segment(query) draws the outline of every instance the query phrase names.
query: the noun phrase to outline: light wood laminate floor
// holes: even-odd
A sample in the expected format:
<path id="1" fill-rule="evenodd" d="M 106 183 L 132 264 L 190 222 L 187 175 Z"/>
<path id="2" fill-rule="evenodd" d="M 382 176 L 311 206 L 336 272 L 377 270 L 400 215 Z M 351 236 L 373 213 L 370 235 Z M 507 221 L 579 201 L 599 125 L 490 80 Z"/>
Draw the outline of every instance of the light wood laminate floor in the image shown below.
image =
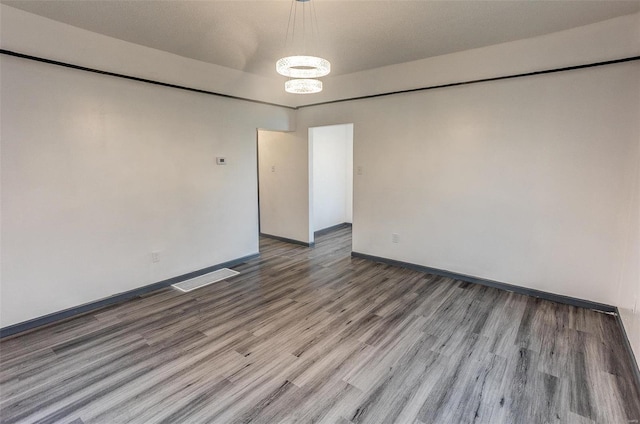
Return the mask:
<path id="1" fill-rule="evenodd" d="M 122 304 L 1 342 L 1 421 L 37 423 L 340 423 L 637 423 L 640 418 L 640 397 L 632 379 L 631 362 L 622 345 L 622 336 L 613 316 L 350 257 L 351 235 L 348 227 L 320 237 L 314 250 L 269 239 L 261 240 L 261 257 L 237 267 L 241 275 L 186 294 L 168 288 Z"/>

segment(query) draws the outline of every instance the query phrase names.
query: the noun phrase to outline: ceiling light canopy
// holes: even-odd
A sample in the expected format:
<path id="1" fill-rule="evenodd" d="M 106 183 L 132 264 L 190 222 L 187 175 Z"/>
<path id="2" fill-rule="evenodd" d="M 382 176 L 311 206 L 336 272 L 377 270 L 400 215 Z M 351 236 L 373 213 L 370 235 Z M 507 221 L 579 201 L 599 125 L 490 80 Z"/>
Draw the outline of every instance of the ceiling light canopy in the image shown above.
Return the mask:
<path id="1" fill-rule="evenodd" d="M 306 7 L 306 3 L 310 3 L 310 0 L 292 0 L 285 41 L 285 50 L 289 41 L 289 34 L 291 34 L 290 51 L 305 53 L 301 55 L 293 55 L 281 58 L 276 63 L 276 69 L 278 73 L 291 79 L 285 83 L 285 92 L 297 94 L 308 94 L 322 91 L 323 85 L 321 81 L 314 79 L 329 75 L 331 68 L 329 61 L 318 56 L 307 55 L 307 42 L 317 44 L 318 32 L 317 18 L 314 6 Z M 301 17 L 298 19 L 298 3 L 302 3 Z M 311 27 L 308 35 L 306 25 L 307 20 Z M 298 39 L 294 39 L 295 34 L 299 34 Z M 295 28 L 298 24 L 302 28 Z"/>

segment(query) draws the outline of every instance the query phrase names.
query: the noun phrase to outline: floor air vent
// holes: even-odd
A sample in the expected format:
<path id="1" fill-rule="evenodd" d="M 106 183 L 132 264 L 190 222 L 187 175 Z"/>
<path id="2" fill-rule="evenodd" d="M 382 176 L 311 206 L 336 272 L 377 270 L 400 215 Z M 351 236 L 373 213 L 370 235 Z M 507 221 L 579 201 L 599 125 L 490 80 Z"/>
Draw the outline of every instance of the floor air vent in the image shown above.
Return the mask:
<path id="1" fill-rule="evenodd" d="M 191 279 L 189 279 L 173 285 L 171 286 L 183 292 L 188 292 L 225 279 L 239 274 L 239 272 L 227 268 L 223 268 Z"/>

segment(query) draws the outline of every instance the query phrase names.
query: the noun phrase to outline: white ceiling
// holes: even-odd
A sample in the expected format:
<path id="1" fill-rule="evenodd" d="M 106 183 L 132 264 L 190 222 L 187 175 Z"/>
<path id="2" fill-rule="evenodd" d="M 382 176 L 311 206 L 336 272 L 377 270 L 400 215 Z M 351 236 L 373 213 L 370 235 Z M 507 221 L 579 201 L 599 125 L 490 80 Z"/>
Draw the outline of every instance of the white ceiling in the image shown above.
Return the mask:
<path id="1" fill-rule="evenodd" d="M 321 42 L 317 51 L 306 51 L 331 60 L 334 75 L 350 73 L 545 34 L 588 24 L 640 11 L 640 1 L 347 1 L 313 0 L 319 26 Z M 267 76 L 275 76 L 274 62 L 285 53 L 285 36 L 291 3 L 287 0 L 232 1 L 80 1 L 1 0 L 4 4 L 98 33 L 191 58 L 235 69 Z"/>

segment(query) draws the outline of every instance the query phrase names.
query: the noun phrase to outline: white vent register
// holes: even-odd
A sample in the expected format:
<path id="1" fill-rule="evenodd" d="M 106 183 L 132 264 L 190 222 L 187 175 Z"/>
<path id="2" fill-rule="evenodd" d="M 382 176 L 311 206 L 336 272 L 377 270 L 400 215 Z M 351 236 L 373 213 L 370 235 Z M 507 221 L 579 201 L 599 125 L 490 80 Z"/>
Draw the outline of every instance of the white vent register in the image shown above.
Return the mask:
<path id="1" fill-rule="evenodd" d="M 173 285 L 171 286 L 183 292 L 189 292 L 208 285 L 231 277 L 239 274 L 239 272 L 227 268 L 223 268 L 191 279 L 189 279 Z"/>

